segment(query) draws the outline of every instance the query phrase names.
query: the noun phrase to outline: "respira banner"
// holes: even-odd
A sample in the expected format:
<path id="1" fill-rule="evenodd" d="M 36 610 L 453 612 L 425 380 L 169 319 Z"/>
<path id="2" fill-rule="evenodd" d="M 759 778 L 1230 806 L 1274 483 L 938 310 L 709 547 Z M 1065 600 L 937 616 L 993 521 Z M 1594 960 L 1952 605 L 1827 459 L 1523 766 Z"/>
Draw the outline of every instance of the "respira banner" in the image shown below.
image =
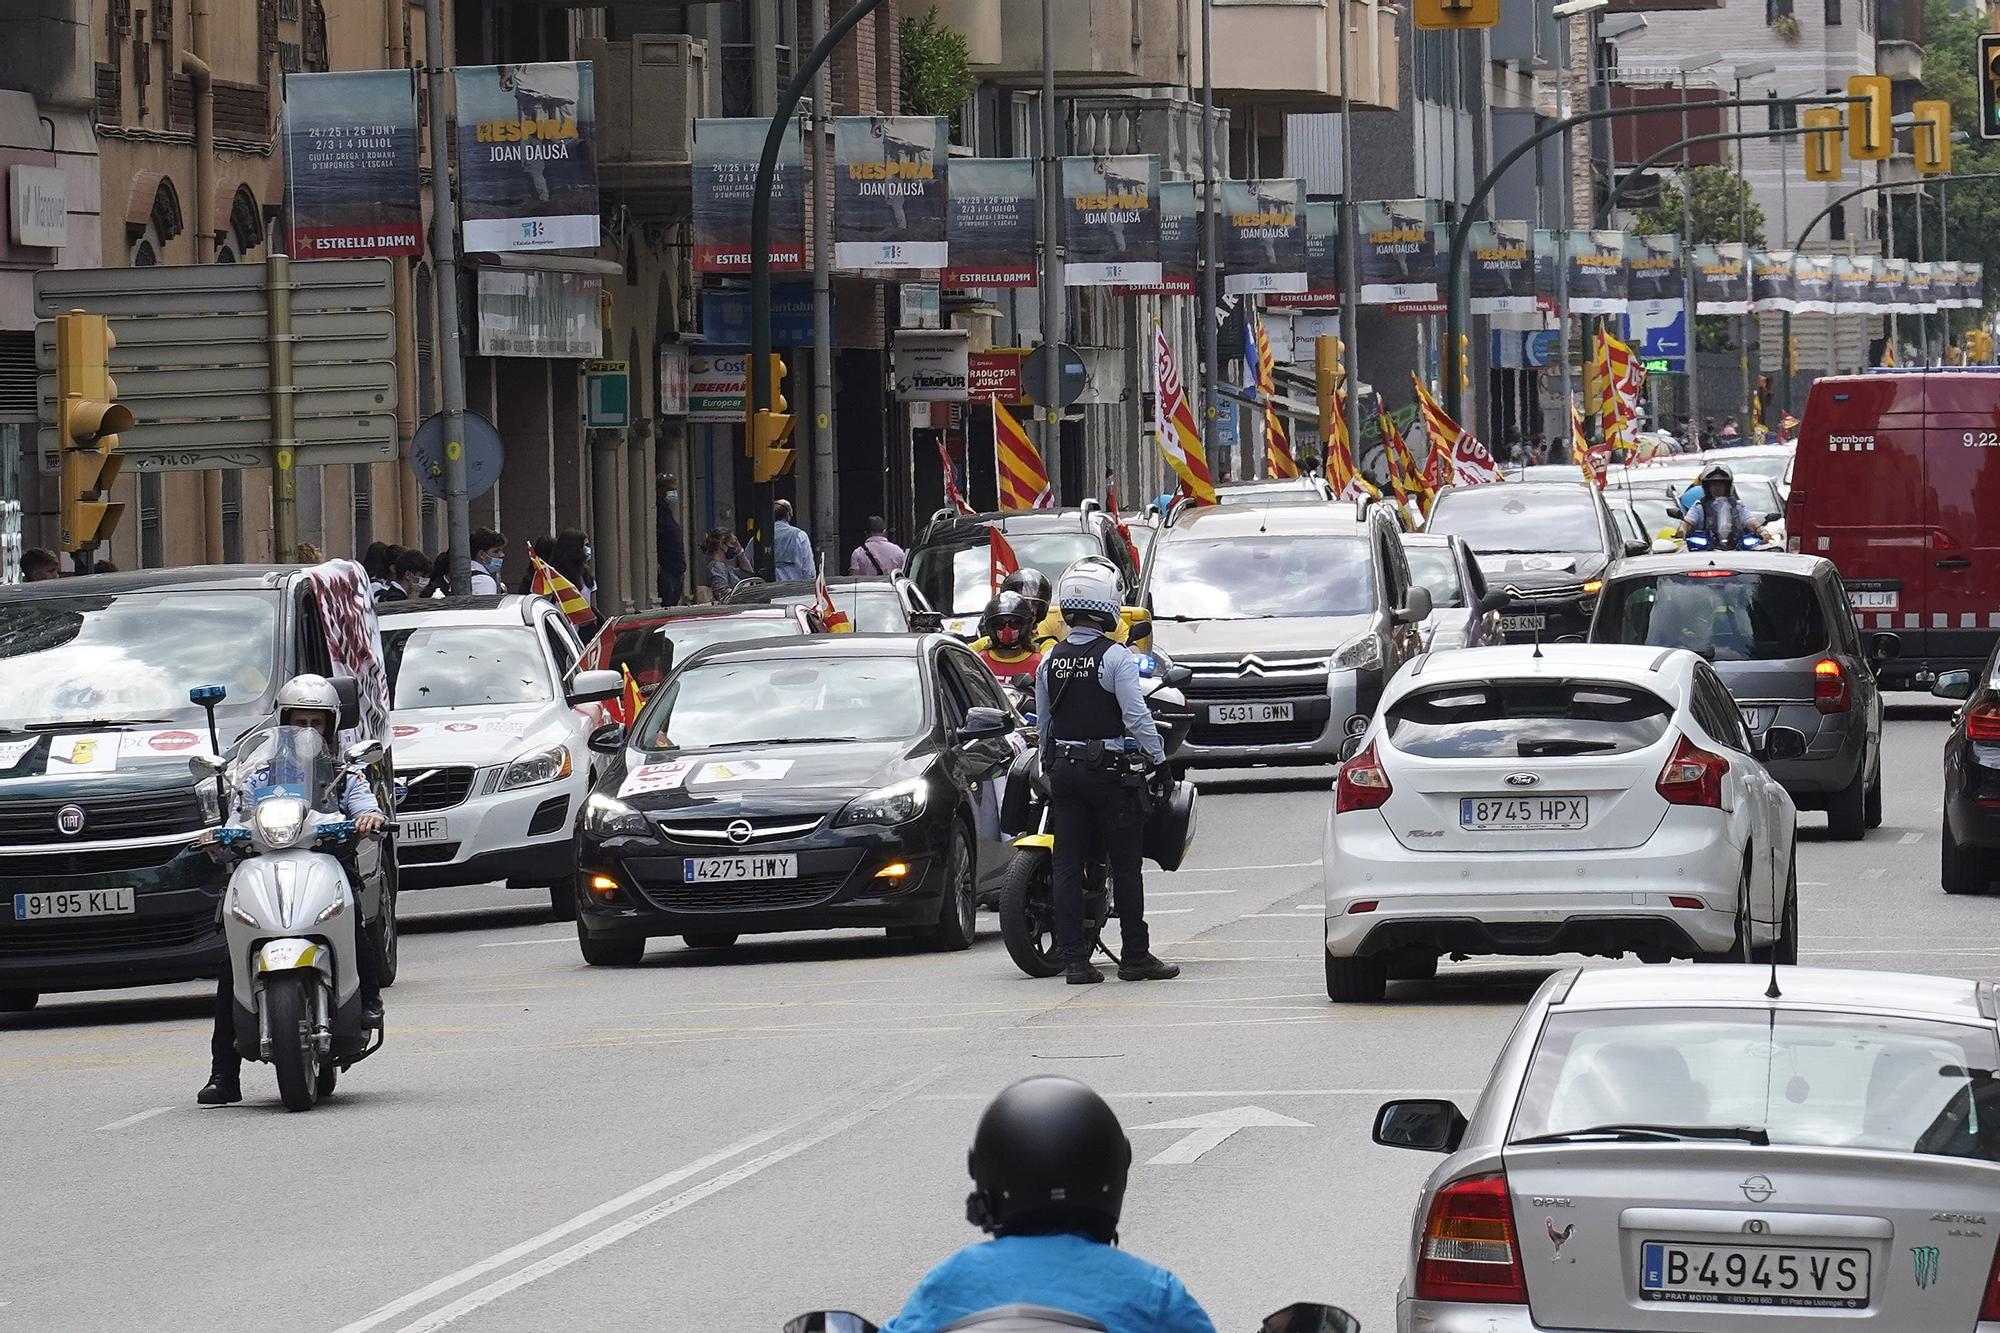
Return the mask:
<path id="1" fill-rule="evenodd" d="M 599 244 L 599 204 L 595 165 L 594 69 L 588 61 L 462 67 L 451 72 L 456 96 L 461 229 L 467 251 L 486 252 L 592 249 Z"/>
<path id="2" fill-rule="evenodd" d="M 1063 238 L 1066 251 L 1064 269 L 1066 286 L 1137 285 L 1160 283 L 1162 277 L 1160 251 L 1160 180 L 1158 159 L 1149 155 L 1066 157 L 1061 162 Z"/>
<path id="3" fill-rule="evenodd" d="M 1439 293 L 1437 252 L 1432 230 L 1432 204 L 1427 198 L 1379 201 L 1358 201 L 1355 207 L 1359 300 L 1360 304 L 1387 304 L 1437 300 Z"/>
<path id="4" fill-rule="evenodd" d="M 1246 181 L 1222 181 L 1220 188 L 1221 217 L 1219 227 L 1227 293 L 1240 295 L 1307 290 L 1304 182 L 1294 179 Z"/>
<path id="5" fill-rule="evenodd" d="M 844 269 L 938 269 L 947 263 L 948 130 L 945 118 L 859 116 L 834 118 L 835 265 Z"/>
<path id="6" fill-rule="evenodd" d="M 1473 223 L 1468 234 L 1471 261 L 1469 277 L 1469 309 L 1474 313 L 1532 313 L 1537 307 L 1535 288 L 1536 269 L 1533 230 L 1526 221 L 1482 221 Z"/>

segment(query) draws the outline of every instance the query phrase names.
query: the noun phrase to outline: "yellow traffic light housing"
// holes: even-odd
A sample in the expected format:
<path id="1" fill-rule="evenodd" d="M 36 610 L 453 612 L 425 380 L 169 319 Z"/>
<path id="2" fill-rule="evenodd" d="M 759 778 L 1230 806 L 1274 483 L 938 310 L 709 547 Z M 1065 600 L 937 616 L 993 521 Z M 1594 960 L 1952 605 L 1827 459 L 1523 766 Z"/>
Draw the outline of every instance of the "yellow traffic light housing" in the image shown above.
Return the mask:
<path id="1" fill-rule="evenodd" d="M 122 459 L 117 453 L 119 432 L 135 424 L 131 411 L 116 401 L 117 388 L 108 371 L 109 351 L 117 344 L 105 317 L 76 312 L 56 318 L 57 381 L 56 425 L 61 458 L 61 546 L 68 552 L 86 550 L 113 534 L 125 507 L 109 501 L 109 492 L 121 469 Z"/>
<path id="2" fill-rule="evenodd" d="M 1849 157 L 1857 161 L 1876 161 L 1889 159 L 1893 149 L 1891 118 L 1891 79 L 1880 75 L 1854 75 L 1847 80 L 1847 95 L 1866 100 L 1847 104 L 1847 149 Z"/>
<path id="3" fill-rule="evenodd" d="M 1807 132 L 1805 136 L 1805 178 L 1810 181 L 1835 181 L 1841 178 L 1844 168 L 1842 157 L 1842 134 L 1843 116 L 1837 108 L 1808 108 L 1802 115 L 1802 122 Z"/>
<path id="4" fill-rule="evenodd" d="M 1978 56 L 1975 74 L 1979 89 L 1980 122 L 1979 133 L 1983 139 L 2000 139 L 2000 33 L 1983 33 L 1978 38 Z"/>
<path id="5" fill-rule="evenodd" d="M 1499 0 L 1416 0 L 1411 11 L 1415 28 L 1429 30 L 1454 30 L 1488 28 L 1496 26 L 1499 20 Z"/>
<path id="6" fill-rule="evenodd" d="M 1916 120 L 1913 128 L 1915 169 L 1920 175 L 1948 174 L 1952 167 L 1950 103 L 1942 99 L 1917 101 L 1911 107 Z"/>
<path id="7" fill-rule="evenodd" d="M 751 457 L 753 482 L 765 485 L 789 471 L 794 461 L 794 451 L 786 446 L 795 425 L 782 386 L 788 370 L 781 354 L 771 353 L 769 363 L 771 409 L 754 411 L 748 423 L 746 451 Z"/>

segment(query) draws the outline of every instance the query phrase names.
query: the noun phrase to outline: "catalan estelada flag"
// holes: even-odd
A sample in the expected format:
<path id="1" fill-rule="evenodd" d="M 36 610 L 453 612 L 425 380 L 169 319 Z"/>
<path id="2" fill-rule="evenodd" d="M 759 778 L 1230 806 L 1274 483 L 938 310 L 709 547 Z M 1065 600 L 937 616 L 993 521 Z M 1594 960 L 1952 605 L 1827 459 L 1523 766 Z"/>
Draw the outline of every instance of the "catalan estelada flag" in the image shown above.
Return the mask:
<path id="1" fill-rule="evenodd" d="M 1054 499 L 1052 486 L 1041 455 L 1018 419 L 997 398 L 991 402 L 996 463 L 998 506 L 1002 511 L 1052 507 Z"/>
<path id="2" fill-rule="evenodd" d="M 587 625 L 597 618 L 582 593 L 560 573 L 531 552 L 532 577 L 529 592 L 552 599 L 572 625 Z"/>
<path id="3" fill-rule="evenodd" d="M 968 515 L 976 512 L 965 498 L 958 484 L 955 463 L 946 444 L 940 439 L 937 446 L 940 455 L 944 493 L 947 504 L 959 513 Z"/>
<path id="4" fill-rule="evenodd" d="M 1153 365 L 1155 390 L 1155 441 L 1179 479 L 1181 489 L 1199 505 L 1216 504 L 1216 495 L 1199 428 L 1162 326 L 1156 318 Z"/>
<path id="5" fill-rule="evenodd" d="M 1290 450 L 1277 409 L 1275 394 L 1275 363 L 1268 337 L 1260 315 L 1253 312 L 1245 327 L 1246 347 L 1245 351 L 1246 377 L 1258 393 L 1262 407 L 1267 473 L 1274 478 L 1296 478 L 1300 473 Z"/>

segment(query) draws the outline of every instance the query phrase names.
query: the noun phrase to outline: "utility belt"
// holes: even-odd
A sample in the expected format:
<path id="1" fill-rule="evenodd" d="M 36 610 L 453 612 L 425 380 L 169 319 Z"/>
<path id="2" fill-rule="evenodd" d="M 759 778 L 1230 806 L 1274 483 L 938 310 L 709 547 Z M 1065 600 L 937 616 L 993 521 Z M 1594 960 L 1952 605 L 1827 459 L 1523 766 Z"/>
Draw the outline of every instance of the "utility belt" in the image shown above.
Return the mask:
<path id="1" fill-rule="evenodd" d="M 1049 743 L 1053 759 L 1093 770 L 1119 774 L 1129 779 L 1129 785 L 1142 786 L 1148 767 L 1147 761 L 1137 742 L 1128 736 L 1108 739 L 1070 740 L 1054 740 Z"/>

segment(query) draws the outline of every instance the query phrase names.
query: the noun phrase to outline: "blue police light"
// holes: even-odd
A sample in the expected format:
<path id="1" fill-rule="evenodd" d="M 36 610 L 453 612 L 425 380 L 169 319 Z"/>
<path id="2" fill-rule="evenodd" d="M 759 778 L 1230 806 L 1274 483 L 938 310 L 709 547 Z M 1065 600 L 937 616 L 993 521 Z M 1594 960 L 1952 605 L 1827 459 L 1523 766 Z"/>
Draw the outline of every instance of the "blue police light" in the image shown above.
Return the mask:
<path id="1" fill-rule="evenodd" d="M 226 697 L 226 686 L 219 684 L 211 684 L 196 687 L 190 690 L 189 697 L 191 702 L 199 706 L 221 703 Z"/>
<path id="2" fill-rule="evenodd" d="M 1154 675 L 1156 670 L 1156 658 L 1151 654 L 1133 654 L 1138 664 L 1139 674 L 1143 677 L 1150 677 Z"/>

